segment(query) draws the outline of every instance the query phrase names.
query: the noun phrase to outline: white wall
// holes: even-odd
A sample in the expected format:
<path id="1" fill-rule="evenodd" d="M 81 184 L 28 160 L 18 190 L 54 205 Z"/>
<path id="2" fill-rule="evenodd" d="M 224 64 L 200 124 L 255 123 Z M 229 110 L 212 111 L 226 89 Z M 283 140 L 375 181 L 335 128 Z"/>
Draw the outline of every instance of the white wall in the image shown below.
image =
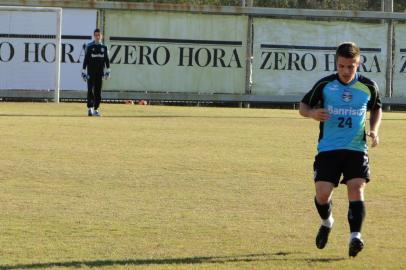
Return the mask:
<path id="1" fill-rule="evenodd" d="M 386 56 L 386 32 L 387 26 L 382 24 L 369 24 L 363 23 L 291 20 L 254 18 L 254 41 L 253 86 L 252 93 L 258 95 L 303 95 L 321 78 L 335 72 L 335 66 L 334 61 L 335 49 L 341 42 L 352 41 L 358 44 L 361 48 L 372 48 L 372 51 L 363 50 L 361 58 L 362 65 L 360 70 L 362 74 L 376 81 L 382 90 L 385 86 Z"/>
<path id="2" fill-rule="evenodd" d="M 394 61 L 395 67 L 393 75 L 394 77 L 393 90 L 394 88 L 393 95 L 395 97 L 401 97 L 406 98 L 406 24 L 396 24 L 395 29 L 395 59 Z"/>
<path id="3" fill-rule="evenodd" d="M 0 56 L 0 89 L 22 89 L 35 90 L 54 89 L 55 60 L 55 38 L 50 37 L 46 38 L 44 35 L 56 35 L 56 14 L 52 12 L 12 11 L 0 11 Z M 97 10 L 63 9 L 62 36 L 71 36 L 62 40 L 61 90 L 83 90 L 87 87 L 80 79 L 81 64 L 83 61 L 83 44 L 88 43 L 96 26 Z"/>
<path id="4" fill-rule="evenodd" d="M 131 90 L 161 92 L 240 93 L 244 93 L 245 83 L 245 73 L 247 18 L 243 16 L 229 16 L 194 14 L 159 12 L 138 12 L 106 11 L 106 25 L 105 34 L 110 46 L 110 54 L 112 61 L 112 79 L 106 82 L 104 89 L 115 90 Z"/>

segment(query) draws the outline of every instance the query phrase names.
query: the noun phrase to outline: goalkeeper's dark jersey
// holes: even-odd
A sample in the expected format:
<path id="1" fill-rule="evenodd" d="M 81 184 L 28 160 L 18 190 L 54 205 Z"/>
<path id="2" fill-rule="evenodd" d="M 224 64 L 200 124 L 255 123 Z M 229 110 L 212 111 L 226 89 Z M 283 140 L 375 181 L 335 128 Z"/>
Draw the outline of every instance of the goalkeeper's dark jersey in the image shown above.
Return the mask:
<path id="1" fill-rule="evenodd" d="M 340 83 L 337 73 L 319 80 L 312 89 L 303 97 L 302 102 L 312 107 L 319 106 L 326 109 L 330 116 L 329 120 L 320 123 L 320 130 L 318 150 L 320 152 L 343 149 L 366 152 L 367 148 L 365 130 L 366 113 L 367 109 L 376 110 L 382 107 L 377 84 L 373 81 L 356 73 L 355 79 L 348 84 Z"/>
<path id="2" fill-rule="evenodd" d="M 83 64 L 83 69 L 87 69 L 87 73 L 90 74 L 103 75 L 104 73 L 104 67 L 109 68 L 110 66 L 108 52 L 108 50 L 106 46 L 100 43 L 96 43 L 93 41 L 89 43 L 86 45 L 85 56 Z"/>

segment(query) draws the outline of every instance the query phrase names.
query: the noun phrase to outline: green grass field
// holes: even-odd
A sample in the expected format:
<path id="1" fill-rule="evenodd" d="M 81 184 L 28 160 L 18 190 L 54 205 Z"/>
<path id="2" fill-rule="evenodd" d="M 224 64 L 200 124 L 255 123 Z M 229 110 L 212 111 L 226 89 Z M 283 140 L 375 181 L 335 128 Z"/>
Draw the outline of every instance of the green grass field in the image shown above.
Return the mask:
<path id="1" fill-rule="evenodd" d="M 406 199 L 406 172 L 405 155 L 406 113 L 385 113 L 381 131 L 381 146 L 370 150 L 372 179 L 366 190 L 367 215 L 362 233 L 367 247 L 354 259 L 348 259 L 348 236 L 346 188 L 341 185 L 334 193 L 334 214 L 336 222 L 327 247 L 321 251 L 315 247 L 314 238 L 319 226 L 319 219 L 313 204 L 314 189 L 312 177 L 312 166 L 318 132 L 318 122 L 300 117 L 297 111 L 225 108 L 139 106 L 102 104 L 103 118 L 86 117 L 85 104 L 0 103 L 0 234 L 0 269 L 251 269 L 405 269 L 406 265 Z"/>

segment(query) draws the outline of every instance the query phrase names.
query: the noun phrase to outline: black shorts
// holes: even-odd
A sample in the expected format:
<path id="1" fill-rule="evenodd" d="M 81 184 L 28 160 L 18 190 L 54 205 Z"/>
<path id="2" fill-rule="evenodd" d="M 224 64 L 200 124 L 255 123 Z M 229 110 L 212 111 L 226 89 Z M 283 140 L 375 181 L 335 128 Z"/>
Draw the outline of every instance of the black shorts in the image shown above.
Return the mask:
<path id="1" fill-rule="evenodd" d="M 345 185 L 348 180 L 355 178 L 362 178 L 366 179 L 366 182 L 369 182 L 370 173 L 369 166 L 369 159 L 367 153 L 362 152 L 358 151 L 346 150 L 336 150 L 332 151 L 322 152 L 315 156 L 315 161 L 313 166 L 314 172 L 314 181 L 325 181 L 333 183 L 337 187 L 340 181 L 341 175 L 343 175 L 341 183 Z"/>

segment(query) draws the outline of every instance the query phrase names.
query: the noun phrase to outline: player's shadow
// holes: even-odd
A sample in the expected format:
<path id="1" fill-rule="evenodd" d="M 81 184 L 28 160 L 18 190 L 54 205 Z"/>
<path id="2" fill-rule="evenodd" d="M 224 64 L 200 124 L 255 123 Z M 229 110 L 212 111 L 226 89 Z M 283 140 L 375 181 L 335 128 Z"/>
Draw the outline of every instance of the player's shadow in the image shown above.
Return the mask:
<path id="1" fill-rule="evenodd" d="M 278 252 L 276 253 L 250 254 L 245 255 L 225 256 L 216 256 L 175 258 L 157 259 L 144 259 L 104 260 L 91 260 L 77 261 L 55 262 L 25 264 L 7 265 L 0 265 L 0 270 L 27 269 L 39 269 L 60 267 L 71 268 L 76 268 L 87 267 L 91 268 L 96 267 L 105 267 L 118 266 L 133 265 L 137 266 L 148 265 L 188 265 L 199 264 L 222 263 L 249 262 L 259 262 L 283 260 L 287 261 L 291 260 L 296 261 L 298 260 L 306 262 L 331 262 L 344 260 L 344 258 L 307 259 L 289 258 L 289 255 L 294 255 L 301 252 Z"/>
<path id="2" fill-rule="evenodd" d="M 197 118 L 220 119 L 279 119 L 302 120 L 307 120 L 303 117 L 297 116 L 221 116 L 187 115 L 137 115 L 103 115 L 101 118 L 153 118 Z M 65 118 L 89 118 L 87 119 L 94 118 L 100 118 L 98 117 L 89 117 L 84 114 L 71 114 L 73 115 L 63 114 L 59 115 L 55 114 L 30 114 L 8 113 L 0 113 L 0 117 L 32 117 Z M 406 118 L 386 118 L 382 121 L 406 121 Z"/>
<path id="3" fill-rule="evenodd" d="M 292 117 L 286 116 L 288 117 L 278 116 L 216 116 L 194 115 L 104 115 L 100 118 L 134 118 L 134 119 L 139 118 L 169 118 L 167 119 L 174 118 L 198 118 L 219 119 L 296 119 L 303 120 L 303 117 Z M 70 115 L 44 114 L 22 114 L 14 113 L 16 114 L 8 113 L 4 114 L 0 113 L 0 117 L 31 117 L 54 118 L 89 118 L 87 119 L 96 118 L 100 117 L 90 117 L 86 115 L 73 115 L 75 114 Z"/>
<path id="4" fill-rule="evenodd" d="M 329 263 L 338 261 L 342 261 L 346 259 L 342 257 L 338 257 L 340 258 L 313 258 L 303 259 L 303 261 L 305 261 L 309 263 Z"/>

